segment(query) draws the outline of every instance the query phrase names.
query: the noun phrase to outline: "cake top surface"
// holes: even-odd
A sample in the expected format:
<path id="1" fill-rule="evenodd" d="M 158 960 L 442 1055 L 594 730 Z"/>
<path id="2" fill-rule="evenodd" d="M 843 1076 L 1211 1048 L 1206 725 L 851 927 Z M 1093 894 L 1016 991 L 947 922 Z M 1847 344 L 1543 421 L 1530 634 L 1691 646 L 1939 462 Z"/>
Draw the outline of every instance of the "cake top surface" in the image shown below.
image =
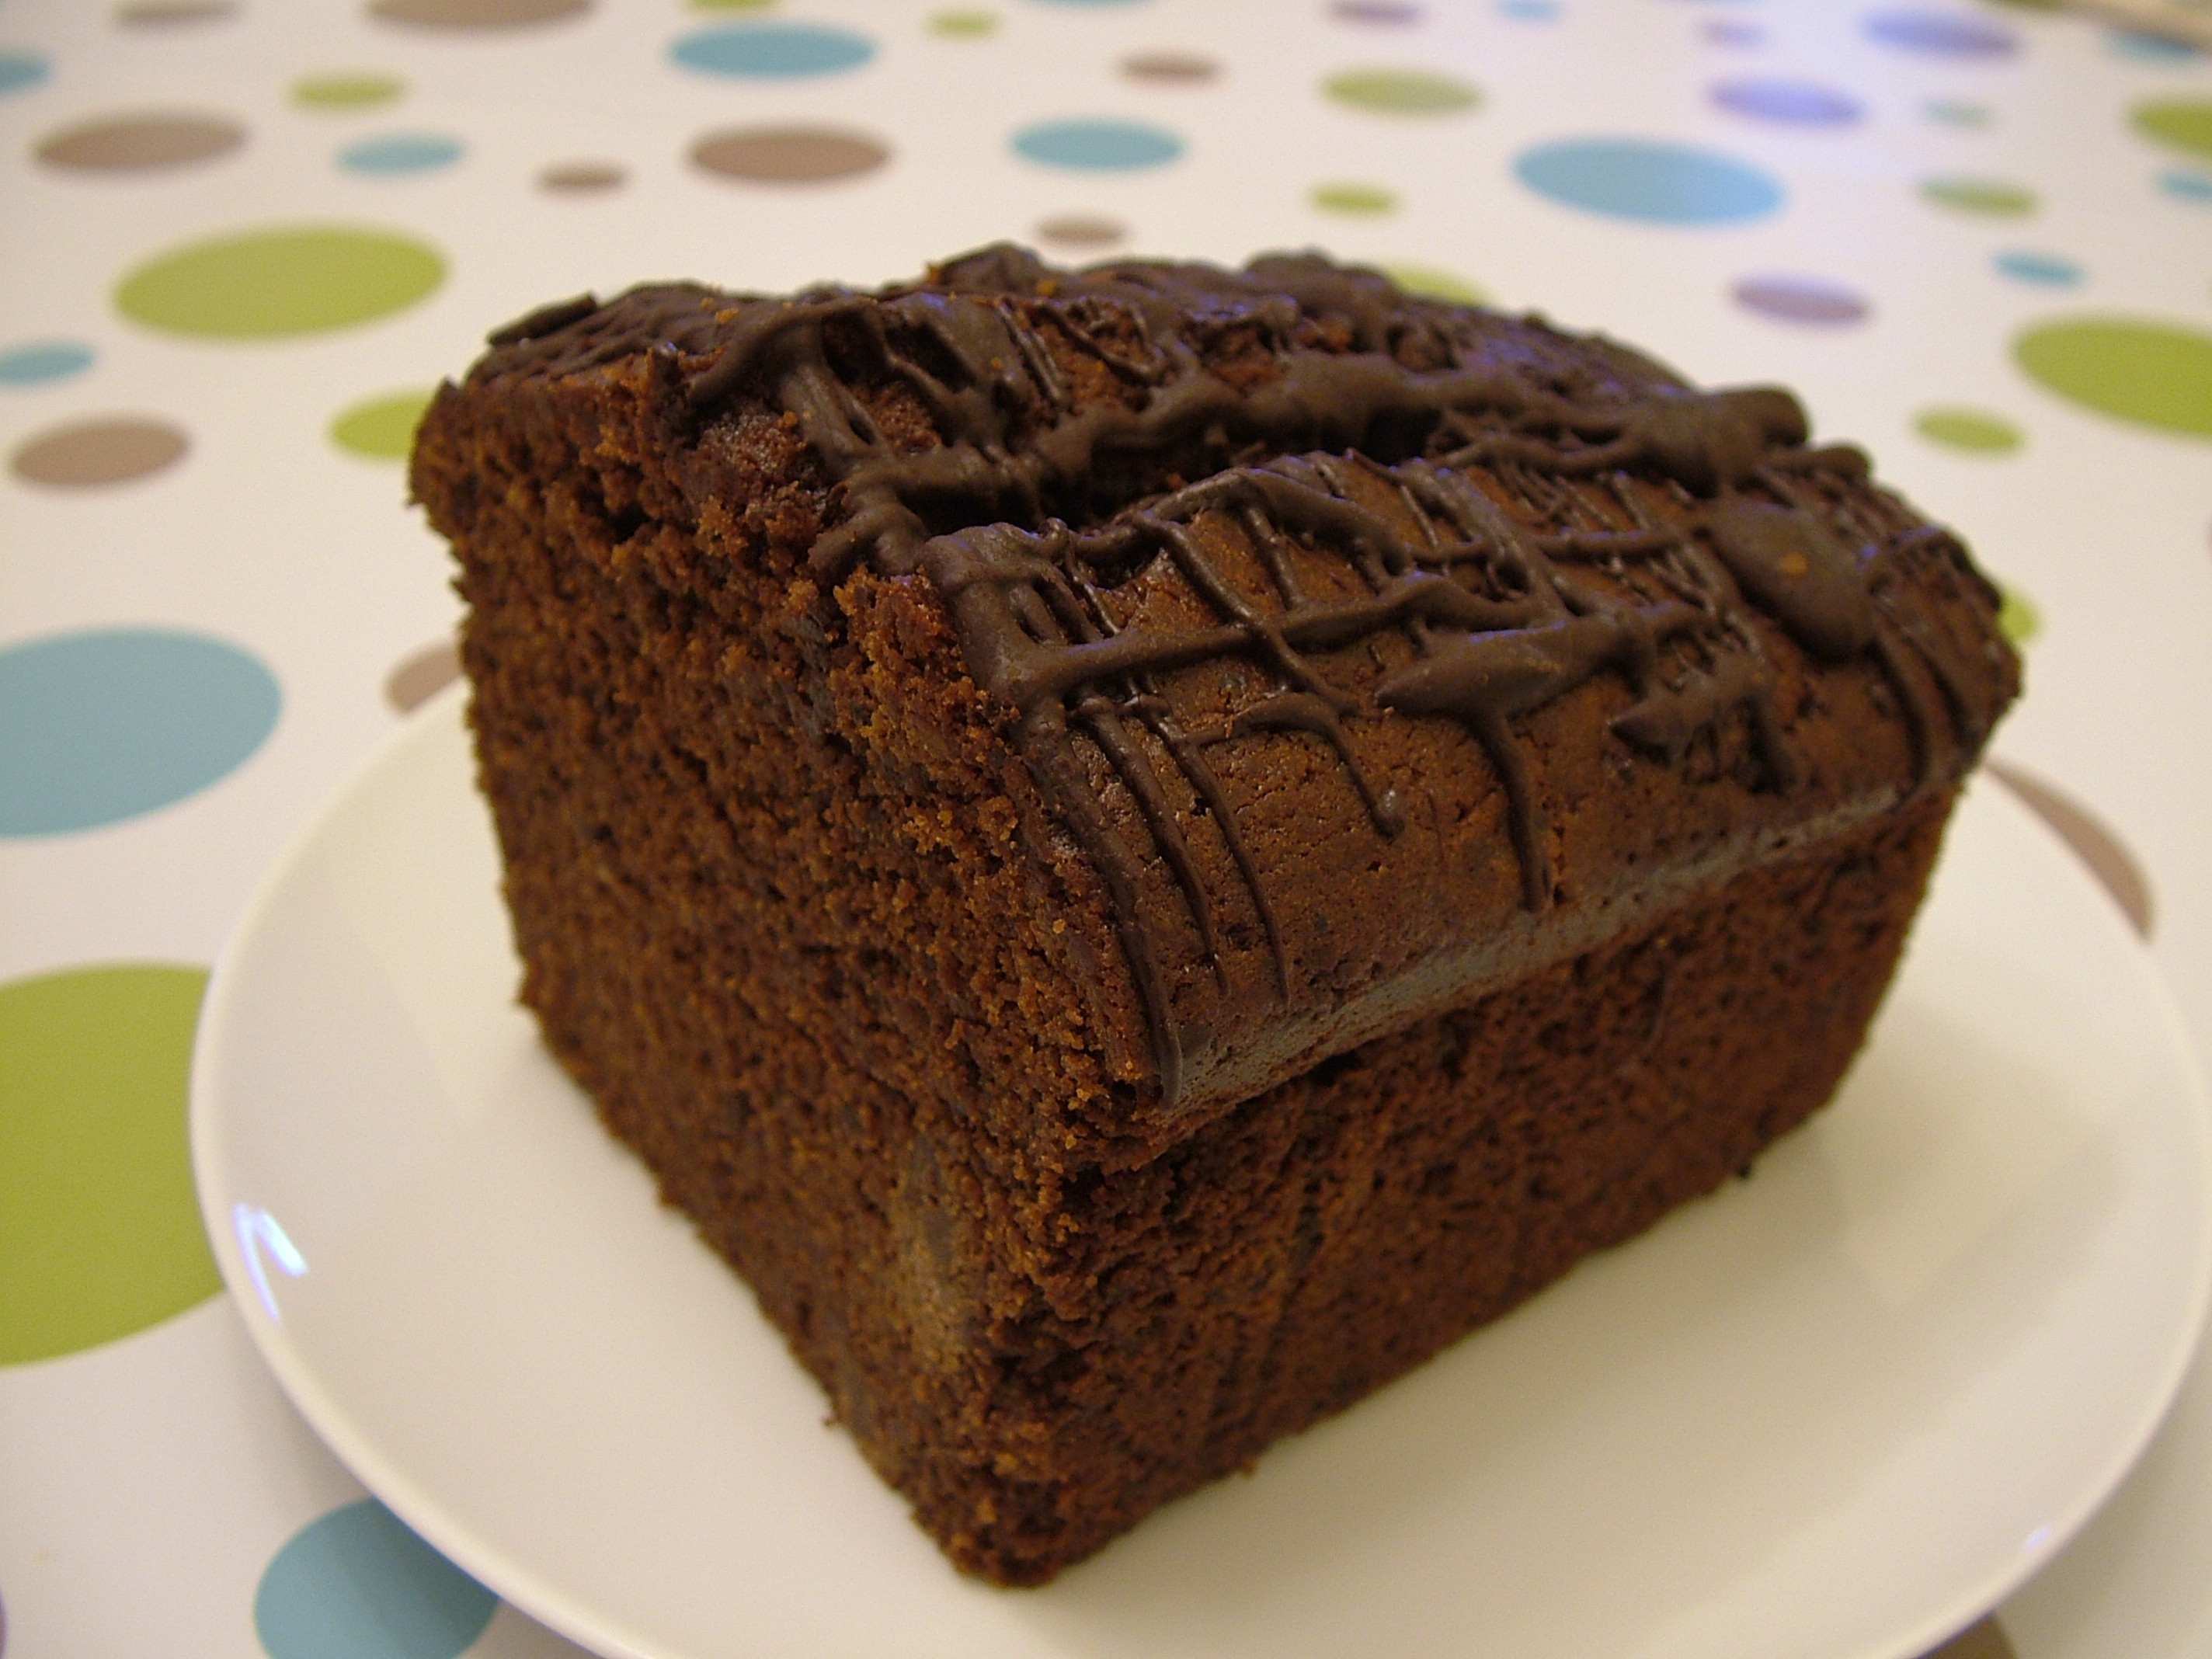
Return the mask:
<path id="1" fill-rule="evenodd" d="M 1784 797 L 1805 785 L 1802 676 L 1778 656 L 1881 678 L 1911 741 L 1899 794 L 1955 781 L 2017 685 L 2017 665 L 1992 629 L 1996 598 L 1951 537 L 1871 484 L 1858 450 L 1808 447 L 1808 421 L 1791 394 L 1769 386 L 1705 392 L 1616 343 L 1404 293 L 1379 275 L 1310 255 L 1267 256 L 1243 269 L 1127 261 L 1066 272 L 1002 245 L 934 266 L 924 280 L 872 293 L 828 288 L 772 300 L 670 283 L 544 308 L 497 332 L 471 381 L 570 376 L 647 354 L 676 426 L 696 432 L 738 407 L 764 407 L 799 433 L 829 486 L 829 506 L 806 562 L 825 586 L 859 569 L 928 580 L 942 599 L 976 684 L 1006 704 L 1014 739 L 1060 820 L 1097 864 L 1149 1027 L 1162 1097 L 1174 1101 L 1187 1068 L 1172 981 L 1139 893 L 1147 865 L 1164 868 L 1217 974 L 1218 895 L 1190 847 L 1189 807 L 1214 823 L 1285 996 L 1291 975 L 1278 910 L 1218 775 L 1217 748 L 1261 733 L 1300 732 L 1333 750 L 1379 839 L 1404 833 L 1410 781 L 1370 771 L 1353 728 L 1390 717 L 1444 716 L 1473 737 L 1502 785 L 1521 904 L 1540 913 L 1559 892 L 1553 835 L 1523 730 L 1528 717 L 1600 677 L 1625 682 L 1630 696 L 1606 721 L 1612 743 L 1662 766 L 1736 731 L 1743 787 Z M 1239 664 L 1241 692 L 1195 702 L 1163 689 L 1194 667 Z M 1100 758 L 1125 811 L 1107 811 Z"/>

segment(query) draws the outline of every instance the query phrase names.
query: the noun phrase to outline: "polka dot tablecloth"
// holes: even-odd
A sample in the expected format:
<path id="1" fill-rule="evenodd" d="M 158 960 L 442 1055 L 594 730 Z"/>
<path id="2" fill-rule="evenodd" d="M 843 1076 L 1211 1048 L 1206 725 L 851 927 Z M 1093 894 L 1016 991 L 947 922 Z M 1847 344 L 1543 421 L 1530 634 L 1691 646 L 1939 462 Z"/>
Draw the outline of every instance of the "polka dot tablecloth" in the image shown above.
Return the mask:
<path id="1" fill-rule="evenodd" d="M 1000 236 L 1070 259 L 1147 252 L 1238 260 L 1267 248 L 1321 246 L 1430 292 L 1531 309 L 1633 339 L 1706 383 L 1778 380 L 1801 389 L 1822 432 L 1867 444 L 1890 480 L 1963 531 L 2001 581 L 2033 691 L 2001 733 L 1998 772 L 2073 845 L 2151 944 L 2200 1048 L 2212 1048 L 2212 758 L 2202 727 L 2212 684 L 2212 58 L 2048 9 L 1956 0 L 999 0 L 983 5 L 684 0 L 0 0 L 0 129 L 8 231 L 0 252 L 0 1654 L 409 1659 L 569 1651 L 419 1540 L 324 1453 L 263 1372 L 223 1292 L 194 1206 L 185 1133 L 185 1076 L 210 963 L 276 849 L 404 714 L 453 678 L 454 606 L 442 550 L 405 504 L 400 463 L 431 387 L 472 358 L 485 328 L 551 298 L 668 276 L 776 290 L 827 277 L 872 283 Z M 2032 1659 L 2180 1659 L 2212 1650 L 2212 1368 L 2200 1363 L 2165 1431 L 2106 1512 L 1955 1650 Z"/>

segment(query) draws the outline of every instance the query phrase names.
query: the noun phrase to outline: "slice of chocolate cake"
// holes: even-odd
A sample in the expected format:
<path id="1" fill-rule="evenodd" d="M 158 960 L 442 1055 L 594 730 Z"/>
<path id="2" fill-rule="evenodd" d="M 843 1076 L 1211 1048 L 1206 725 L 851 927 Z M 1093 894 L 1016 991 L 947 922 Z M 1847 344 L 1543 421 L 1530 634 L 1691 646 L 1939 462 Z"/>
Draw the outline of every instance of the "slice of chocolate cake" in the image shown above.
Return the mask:
<path id="1" fill-rule="evenodd" d="M 1856 449 L 1810 447 L 1797 403 L 1774 389 L 1701 392 L 1613 343 L 1407 295 L 1376 275 L 1308 257 L 1262 258 L 1243 272 L 1133 262 L 1064 273 L 999 246 L 878 294 L 826 289 L 779 301 L 670 285 L 549 307 L 508 327 L 422 423 L 412 484 L 459 556 L 480 775 L 495 816 L 528 1003 L 560 1059 L 757 1295 L 872 1462 L 961 1567 L 1011 1584 L 1040 1583 L 1170 1499 L 1358 1397 L 1736 1170 L 1831 1095 L 1888 982 L 1958 785 L 2018 684 L 1991 591 L 1954 538 L 1871 483 Z"/>

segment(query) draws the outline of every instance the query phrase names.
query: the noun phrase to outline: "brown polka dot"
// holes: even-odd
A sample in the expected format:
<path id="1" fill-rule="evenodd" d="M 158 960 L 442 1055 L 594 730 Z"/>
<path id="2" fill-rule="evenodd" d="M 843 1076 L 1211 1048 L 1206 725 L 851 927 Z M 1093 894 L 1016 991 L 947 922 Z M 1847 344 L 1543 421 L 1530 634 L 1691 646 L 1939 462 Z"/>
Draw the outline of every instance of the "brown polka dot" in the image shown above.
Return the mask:
<path id="1" fill-rule="evenodd" d="M 1221 66 L 1217 60 L 1202 55 L 1173 51 L 1154 51 L 1134 53 L 1121 60 L 1121 72 L 1128 78 L 1158 84 L 1194 84 L 1212 81 L 1219 74 Z"/>
<path id="2" fill-rule="evenodd" d="M 2136 860 L 2114 833 L 2082 805 L 2049 783 L 2011 762 L 1991 757 L 1985 763 L 1989 771 L 2008 787 L 2069 845 L 2107 891 L 2140 934 L 2148 938 L 2153 924 L 2153 904 L 2148 884 Z"/>
<path id="3" fill-rule="evenodd" d="M 68 128 L 40 140 L 33 153 L 45 164 L 73 171 L 137 172 L 182 166 L 213 159 L 240 148 L 246 137 L 245 128 L 226 118 L 204 115 L 149 112 L 100 118 Z"/>
<path id="4" fill-rule="evenodd" d="M 701 137 L 691 148 L 690 158 L 700 168 L 722 176 L 756 182 L 816 183 L 856 176 L 880 167 L 890 153 L 884 143 L 861 133 L 841 129 L 791 126 L 720 130 Z"/>
<path id="5" fill-rule="evenodd" d="M 35 483 L 74 488 L 120 483 L 144 477 L 172 465 L 185 453 L 189 442 L 182 431 L 167 422 L 141 417 L 112 416 L 83 421 L 51 429 L 26 441 L 11 455 L 10 468 L 18 477 Z"/>
<path id="6" fill-rule="evenodd" d="M 1075 247 L 1098 247 L 1125 240 L 1128 234 L 1127 228 L 1117 221 L 1100 216 L 1067 214 L 1046 220 L 1036 225 L 1036 233 L 1042 240 Z"/>
<path id="7" fill-rule="evenodd" d="M 234 16 L 239 8 L 230 0 L 138 0 L 138 3 L 120 4 L 115 13 L 117 21 L 125 27 L 157 28 L 224 21 Z"/>
<path id="8" fill-rule="evenodd" d="M 460 30 L 488 30 L 532 27 L 578 17 L 589 11 L 591 0 L 372 0 L 367 9 L 370 15 L 383 21 L 418 27 Z"/>
<path id="9" fill-rule="evenodd" d="M 627 170 L 617 164 L 598 161 L 573 161 L 550 165 L 538 173 L 538 183 L 542 189 L 557 193 L 579 194 L 603 192 L 619 189 L 627 180 Z"/>
<path id="10" fill-rule="evenodd" d="M 1420 21 L 1421 11 L 1418 5 L 1397 0 L 1337 0 L 1331 9 L 1332 15 L 1340 21 L 1360 24 L 1378 25 L 1405 25 Z"/>
<path id="11" fill-rule="evenodd" d="M 461 675 L 461 668 L 456 642 L 447 639 L 420 649 L 402 660 L 387 678 L 384 690 L 388 701 L 402 713 L 416 708 Z"/>
<path id="12" fill-rule="evenodd" d="M 1924 1656 L 1923 1659 L 2015 1659 L 2015 1650 L 1992 1615 L 1983 1619 Z"/>

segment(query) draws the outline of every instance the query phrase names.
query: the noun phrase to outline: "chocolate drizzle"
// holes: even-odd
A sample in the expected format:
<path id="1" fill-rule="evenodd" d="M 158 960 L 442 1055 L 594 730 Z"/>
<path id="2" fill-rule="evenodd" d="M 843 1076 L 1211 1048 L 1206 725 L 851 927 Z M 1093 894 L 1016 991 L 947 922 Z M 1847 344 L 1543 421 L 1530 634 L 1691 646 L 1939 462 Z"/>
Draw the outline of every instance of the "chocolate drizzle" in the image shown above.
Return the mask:
<path id="1" fill-rule="evenodd" d="M 1183 1056 L 1159 949 L 1141 920 L 1147 850 L 1180 892 L 1209 971 L 1228 989 L 1218 920 L 1177 796 L 1201 805 L 1264 931 L 1279 994 L 1293 983 L 1281 924 L 1209 750 L 1289 733 L 1332 751 L 1378 837 L 1399 836 L 1407 819 L 1398 782 L 1370 776 L 1357 755 L 1362 723 L 1410 716 L 1454 720 L 1476 741 L 1501 786 L 1526 907 L 1555 902 L 1548 836 L 1521 724 L 1591 679 L 1618 676 L 1634 699 L 1609 725 L 1627 749 L 1667 764 L 1740 718 L 1763 787 L 1789 792 L 1802 781 L 1759 615 L 1821 665 L 1871 658 L 1904 709 L 1921 787 L 1950 776 L 1980 741 L 2002 700 L 1989 665 L 1929 617 L 1892 571 L 1912 559 L 1946 558 L 1976 582 L 1957 544 L 1867 488 L 1857 451 L 1813 448 L 1796 399 L 1771 387 L 1696 392 L 1624 349 L 1405 296 L 1378 276 L 1309 257 L 1261 259 L 1244 272 L 1136 263 L 1060 273 L 1005 246 L 946 264 L 920 286 L 732 302 L 700 289 L 644 289 L 605 309 L 586 299 L 533 314 L 495 335 L 517 366 L 582 368 L 665 341 L 684 362 L 683 410 L 696 428 L 748 404 L 793 419 L 834 486 L 832 520 L 808 555 L 817 579 L 921 574 L 941 596 L 975 683 L 1010 707 L 1014 742 L 1055 812 L 1097 868 L 1150 1030 L 1164 1103 L 1176 1099 Z M 1164 688 L 1177 672 L 1227 659 L 1267 684 L 1227 716 L 1191 730 Z M 1136 618 L 1120 590 L 1163 571 L 1208 617 L 1175 628 Z M 933 441 L 893 438 L 881 414 L 891 392 L 920 408 Z M 1132 847 L 1098 781 L 1119 789 L 1150 848 Z M 1317 557 L 1335 571 L 1326 593 L 1310 590 Z"/>
<path id="2" fill-rule="evenodd" d="M 487 344 L 496 347 L 517 344 L 558 331 L 595 313 L 600 308 L 595 297 L 588 293 L 572 299 L 545 305 L 490 332 L 486 337 Z"/>

